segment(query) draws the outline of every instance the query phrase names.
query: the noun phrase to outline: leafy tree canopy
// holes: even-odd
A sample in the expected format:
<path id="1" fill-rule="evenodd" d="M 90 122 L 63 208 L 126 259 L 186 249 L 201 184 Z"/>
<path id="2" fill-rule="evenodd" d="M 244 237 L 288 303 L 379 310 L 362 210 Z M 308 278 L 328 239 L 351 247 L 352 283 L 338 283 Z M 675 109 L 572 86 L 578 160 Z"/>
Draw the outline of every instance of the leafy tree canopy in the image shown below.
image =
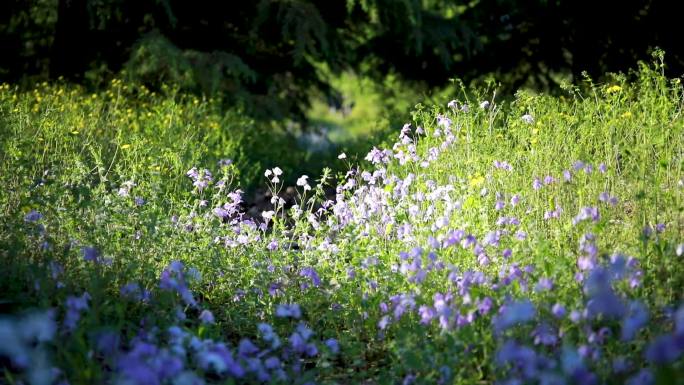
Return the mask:
<path id="1" fill-rule="evenodd" d="M 389 73 L 431 85 L 441 85 L 454 76 L 469 81 L 492 74 L 512 89 L 524 86 L 552 90 L 561 78 L 570 78 L 586 71 L 593 75 L 629 68 L 656 46 L 666 50 L 672 75 L 679 75 L 684 67 L 684 46 L 677 43 L 677 2 L 652 0 L 592 2 L 585 0 L 504 0 L 463 2 L 443 0 L 283 0 L 227 1 L 193 0 L 5 0 L 0 11 L 0 80 L 29 84 L 37 79 L 62 78 L 95 86 L 120 73 L 153 86 L 168 82 L 186 91 L 222 96 L 227 103 L 242 103 L 252 114 L 273 119 L 302 116 L 312 89 L 323 91 L 334 100 L 335 95 L 325 75 L 351 69 L 377 79 Z"/>

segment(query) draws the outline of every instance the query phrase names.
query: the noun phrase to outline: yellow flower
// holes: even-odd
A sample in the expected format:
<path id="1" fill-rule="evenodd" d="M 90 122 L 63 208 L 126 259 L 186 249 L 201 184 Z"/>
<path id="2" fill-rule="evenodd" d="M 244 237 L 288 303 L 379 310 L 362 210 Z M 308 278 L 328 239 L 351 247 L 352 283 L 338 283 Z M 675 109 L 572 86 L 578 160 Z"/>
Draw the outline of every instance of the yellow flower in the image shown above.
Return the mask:
<path id="1" fill-rule="evenodd" d="M 613 86 L 607 88 L 606 92 L 610 94 L 611 93 L 613 93 L 621 91 L 622 89 L 621 87 L 617 85 L 613 85 Z"/>
<path id="2" fill-rule="evenodd" d="M 470 179 L 469 185 L 472 187 L 476 187 L 484 183 L 485 179 L 484 177 L 480 175 L 477 175 Z"/>
<path id="3" fill-rule="evenodd" d="M 123 149 L 127 149 L 131 147 L 131 145 L 129 144 L 124 144 L 119 148 Z"/>
<path id="4" fill-rule="evenodd" d="M 624 118 L 628 118 L 632 116 L 632 113 L 629 111 L 626 112 L 621 115 Z"/>

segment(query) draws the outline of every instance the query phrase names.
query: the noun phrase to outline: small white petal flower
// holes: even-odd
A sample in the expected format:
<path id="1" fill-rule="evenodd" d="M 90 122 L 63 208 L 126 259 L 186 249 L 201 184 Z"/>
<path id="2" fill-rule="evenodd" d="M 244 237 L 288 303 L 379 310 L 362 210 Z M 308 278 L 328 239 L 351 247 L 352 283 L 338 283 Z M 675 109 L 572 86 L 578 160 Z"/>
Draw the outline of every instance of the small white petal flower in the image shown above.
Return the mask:
<path id="1" fill-rule="evenodd" d="M 347 156 L 344 152 L 342 153 L 339 155 L 338 154 L 338 159 L 346 159 L 347 157 Z"/>
<path id="2" fill-rule="evenodd" d="M 269 220 L 270 220 L 274 217 L 275 213 L 273 210 L 269 210 L 271 211 L 263 211 L 262 214 L 261 214 L 264 219 L 268 221 Z"/>
<path id="3" fill-rule="evenodd" d="M 480 108 L 483 109 L 488 109 L 490 105 L 490 102 L 488 101 L 484 101 L 480 103 Z"/>
<path id="4" fill-rule="evenodd" d="M 302 175 L 299 179 L 298 177 L 297 183 L 296 181 L 297 186 L 304 186 L 308 185 L 307 178 L 308 180 L 308 176 L 306 175 Z"/>
<path id="5" fill-rule="evenodd" d="M 265 177 L 270 177 L 268 176 L 272 175 L 272 171 L 269 169 L 267 169 L 264 174 Z"/>
<path id="6" fill-rule="evenodd" d="M 450 108 L 456 109 L 457 107 L 457 102 L 456 100 L 452 100 L 446 105 Z"/>
<path id="7" fill-rule="evenodd" d="M 279 176 L 283 174 L 283 172 L 279 167 L 275 167 L 274 169 L 273 167 L 273 171 L 274 175 Z"/>
<path id="8" fill-rule="evenodd" d="M 535 120 L 534 119 L 530 114 L 526 114 L 521 117 L 521 118 L 525 123 L 530 124 L 534 123 Z"/>

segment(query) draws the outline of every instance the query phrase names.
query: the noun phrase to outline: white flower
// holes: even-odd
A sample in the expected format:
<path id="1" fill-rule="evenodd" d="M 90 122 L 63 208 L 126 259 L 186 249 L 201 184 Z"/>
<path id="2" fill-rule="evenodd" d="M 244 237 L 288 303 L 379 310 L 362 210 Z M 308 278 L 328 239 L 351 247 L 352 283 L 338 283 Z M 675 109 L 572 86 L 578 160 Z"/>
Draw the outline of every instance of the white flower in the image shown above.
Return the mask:
<path id="1" fill-rule="evenodd" d="M 272 171 L 269 169 L 267 169 L 264 174 L 265 177 L 270 177 L 268 176 L 272 175 Z"/>
<path id="2" fill-rule="evenodd" d="M 484 101 L 480 103 L 480 107 L 481 109 L 485 109 L 489 108 L 490 104 L 490 102 L 488 101 Z"/>
<path id="3" fill-rule="evenodd" d="M 307 178 L 308 180 L 308 176 L 306 175 L 304 175 L 299 178 L 298 179 L 296 183 L 297 185 L 303 187 L 305 191 L 310 190 L 311 188 L 308 183 Z"/>
<path id="4" fill-rule="evenodd" d="M 277 196 L 273 196 L 270 200 L 270 203 L 275 205 L 276 203 L 280 205 L 284 205 L 285 204 L 285 200 L 284 199 Z"/>
<path id="5" fill-rule="evenodd" d="M 530 124 L 534 123 L 535 120 L 534 119 L 530 114 L 526 114 L 521 117 L 521 118 L 525 123 Z"/>
<path id="6" fill-rule="evenodd" d="M 338 155 L 338 159 L 346 159 L 347 157 L 347 156 L 344 152 Z"/>
<path id="7" fill-rule="evenodd" d="M 273 174 L 277 176 L 279 176 L 283 174 L 283 172 L 279 167 L 275 167 L 274 169 L 273 167 Z"/>
<path id="8" fill-rule="evenodd" d="M 298 205 L 297 206 L 296 204 L 291 207 L 291 214 L 292 218 L 299 218 L 303 212 L 304 211 L 300 209 Z"/>
<path id="9" fill-rule="evenodd" d="M 452 100 L 446 105 L 450 108 L 456 109 L 457 107 L 457 102 L 456 100 Z"/>
<path id="10" fill-rule="evenodd" d="M 272 210 L 268 211 L 263 211 L 261 215 L 267 221 L 271 220 L 274 216 L 275 214 L 276 213 Z"/>
<path id="11" fill-rule="evenodd" d="M 297 186 L 304 186 L 308 184 L 309 183 L 307 181 L 308 177 L 307 175 L 302 175 L 299 179 L 298 177 L 297 183 L 296 181 Z"/>
<path id="12" fill-rule="evenodd" d="M 678 245 L 676 249 L 676 255 L 680 257 L 683 255 L 684 255 L 684 243 L 682 243 Z"/>
<path id="13" fill-rule="evenodd" d="M 118 195 L 122 197 L 128 197 L 131 189 L 137 185 L 131 180 L 128 181 L 125 182 L 124 181 L 118 191 Z"/>

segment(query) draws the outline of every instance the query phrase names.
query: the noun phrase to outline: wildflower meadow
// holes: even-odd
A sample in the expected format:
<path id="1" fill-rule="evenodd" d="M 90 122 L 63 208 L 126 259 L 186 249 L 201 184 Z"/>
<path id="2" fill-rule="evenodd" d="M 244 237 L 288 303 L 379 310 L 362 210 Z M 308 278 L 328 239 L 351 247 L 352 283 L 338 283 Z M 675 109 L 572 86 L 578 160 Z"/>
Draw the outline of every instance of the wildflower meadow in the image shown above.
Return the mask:
<path id="1" fill-rule="evenodd" d="M 680 79 L 667 79 L 659 62 L 604 82 L 566 85 L 560 97 L 520 92 L 513 99 L 499 100 L 491 90 L 464 89 L 455 100 L 416 105 L 405 125 L 395 127 L 390 140 L 371 144 L 368 154 L 336 153 L 318 176 L 293 174 L 288 144 L 271 135 L 257 135 L 259 128 L 236 109 L 222 113 L 211 99 L 161 94 L 118 80 L 96 93 L 69 84 L 44 83 L 27 92 L 5 83 L 0 90 L 0 383 L 15 384 L 544 384 L 683 384 L 684 380 L 684 91 Z M 246 196 L 257 186 L 267 189 L 268 205 L 249 211 Z"/>

